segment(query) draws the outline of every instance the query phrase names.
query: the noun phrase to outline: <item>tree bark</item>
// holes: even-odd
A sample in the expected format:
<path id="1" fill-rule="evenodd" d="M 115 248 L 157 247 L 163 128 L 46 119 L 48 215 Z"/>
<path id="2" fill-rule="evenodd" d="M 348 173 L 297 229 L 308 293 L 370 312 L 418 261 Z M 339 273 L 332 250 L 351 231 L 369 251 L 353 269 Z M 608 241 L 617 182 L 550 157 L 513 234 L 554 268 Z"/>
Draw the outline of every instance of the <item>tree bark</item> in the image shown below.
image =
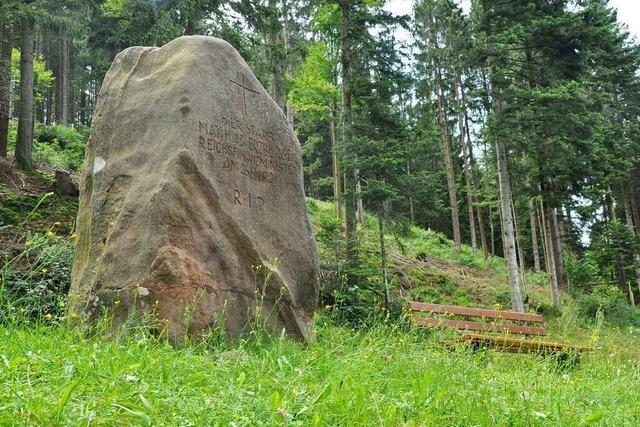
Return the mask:
<path id="1" fill-rule="evenodd" d="M 490 206 L 489 211 L 490 228 L 491 240 L 491 255 L 494 256 L 496 255 L 495 250 L 495 229 L 493 217 L 493 210 Z"/>
<path id="2" fill-rule="evenodd" d="M 519 268 L 521 283 L 525 290 L 525 294 L 528 294 L 527 286 L 525 282 L 525 264 L 523 252 L 522 248 L 517 219 L 517 213 L 515 208 L 515 204 L 512 199 L 511 203 L 511 207 L 514 227 L 516 247 L 518 256 Z"/>
<path id="3" fill-rule="evenodd" d="M 637 234 L 636 229 L 634 222 L 632 205 L 630 195 L 631 197 L 631 193 L 627 193 L 627 197 L 625 199 L 625 214 L 627 226 L 632 234 Z M 636 253 L 634 256 L 634 260 L 636 264 L 635 273 L 636 279 L 636 283 L 640 296 L 640 266 L 640 254 Z M 630 286 L 629 289 L 629 293 L 630 299 L 635 306 L 635 301 L 633 297 L 633 292 Z M 634 189 L 630 188 L 631 192 Z"/>
<path id="4" fill-rule="evenodd" d="M 540 273 L 541 269 L 539 254 L 538 242 L 536 222 L 536 214 L 534 204 L 532 199 L 529 199 L 528 203 L 529 211 L 529 217 L 531 233 L 532 244 L 532 248 L 534 263 L 534 270 Z"/>
<path id="5" fill-rule="evenodd" d="M 365 223 L 365 213 L 363 201 L 362 196 L 362 191 L 360 173 L 359 169 L 356 169 L 355 173 L 356 177 L 356 194 L 357 216 L 357 220 L 359 224 L 364 225 Z"/>
<path id="6" fill-rule="evenodd" d="M 20 75 L 20 113 L 19 117 L 15 155 L 16 162 L 19 168 L 28 171 L 33 170 L 32 154 L 33 132 L 33 34 L 33 25 L 28 18 L 23 20 L 21 39 L 22 37 L 20 62 L 21 66 Z"/>
<path id="7" fill-rule="evenodd" d="M 270 48 L 272 79 L 272 94 L 275 102 L 281 109 L 284 115 L 286 109 L 285 103 L 284 82 L 284 75 L 283 71 L 281 50 L 282 48 L 282 34 L 279 20 L 280 14 L 278 13 L 277 0 L 269 0 L 268 4 L 275 21 L 270 23 L 272 30 L 269 35 L 270 41 Z"/>
<path id="8" fill-rule="evenodd" d="M 553 249 L 554 261 L 557 274 L 557 280 L 559 289 L 565 289 L 566 287 L 564 268 L 564 263 L 562 250 L 561 237 L 556 210 L 552 208 L 551 213 L 551 220 L 550 224 L 551 228 L 551 232 L 550 236 L 552 241 Z"/>
<path id="9" fill-rule="evenodd" d="M 636 234 L 640 234 L 640 212 L 638 208 L 635 191 L 635 187 L 632 182 L 633 174 L 626 182 L 626 192 L 630 205 L 631 215 L 633 219 L 634 227 Z"/>
<path id="10" fill-rule="evenodd" d="M 465 128 L 467 135 L 467 142 L 468 146 L 467 151 L 469 158 L 469 163 L 471 171 L 471 179 L 472 191 L 474 194 L 474 201 L 476 208 L 480 238 L 483 251 L 484 259 L 487 260 L 489 254 L 485 232 L 484 218 L 483 217 L 482 209 L 477 192 L 477 183 L 474 168 L 475 163 L 472 144 L 470 134 L 470 129 L 467 109 L 465 107 L 464 121 L 465 119 Z M 466 105 L 466 101 L 464 91 L 462 93 L 463 104 Z"/>
<path id="11" fill-rule="evenodd" d="M 0 157 L 6 157 L 8 146 L 8 129 L 10 114 L 11 78 L 11 54 L 13 43 L 13 36 L 11 24 L 6 16 L 0 23 L 1 36 L 0 57 Z"/>
<path id="12" fill-rule="evenodd" d="M 282 24 L 283 30 L 283 37 L 285 57 L 286 67 L 286 81 L 292 79 L 295 71 L 294 62 L 288 58 L 291 51 L 291 33 L 290 29 L 291 27 L 290 23 L 289 6 L 286 0 L 282 0 L 283 18 Z M 293 128 L 294 122 L 294 110 L 293 106 L 287 103 L 286 89 L 284 103 L 287 120 Z M 291 17 L 291 21 L 296 18 Z"/>
<path id="13" fill-rule="evenodd" d="M 80 92 L 79 109 L 79 116 L 80 124 L 85 125 L 87 124 L 86 112 L 87 104 L 87 96 L 85 91 L 83 87 Z"/>
<path id="14" fill-rule="evenodd" d="M 379 235 L 379 239 L 381 262 L 382 275 L 383 275 L 385 307 L 388 313 L 390 306 L 390 296 L 388 274 L 386 255 L 386 251 L 384 237 L 384 218 L 386 215 L 386 202 L 382 202 L 384 206 L 378 216 Z"/>
<path id="15" fill-rule="evenodd" d="M 69 125 L 69 116 L 68 112 L 69 100 L 69 47 L 68 39 L 65 35 L 58 38 L 58 44 L 57 48 L 58 52 L 58 64 L 55 83 L 56 95 L 56 124 Z"/>
<path id="16" fill-rule="evenodd" d="M 352 111 L 351 106 L 352 102 L 351 83 L 351 59 L 352 55 L 350 31 L 351 11 L 351 2 L 348 0 L 340 0 L 341 25 L 340 34 L 340 56 L 342 84 L 342 135 L 344 154 L 344 160 L 347 161 L 347 165 L 344 169 L 344 189 L 346 194 L 345 201 L 345 229 L 348 247 L 348 255 L 351 259 L 355 256 L 356 218 L 355 177 L 353 168 L 350 164 L 349 144 L 351 139 Z"/>
<path id="17" fill-rule="evenodd" d="M 442 85 L 442 80 L 440 76 L 440 71 L 436 65 L 436 78 L 438 105 L 438 115 L 441 132 L 443 152 L 447 182 L 454 240 L 455 247 L 458 252 L 461 250 L 461 238 L 458 205 L 456 191 L 456 182 L 452 156 L 451 142 L 445 112 L 445 108 L 444 91 Z"/>
<path id="18" fill-rule="evenodd" d="M 545 219 L 546 235 L 548 271 L 551 277 L 551 295 L 553 304 L 557 307 L 560 307 L 559 284 L 559 277 L 556 263 L 556 259 L 554 245 L 553 226 L 551 225 L 553 220 L 553 209 L 549 207 L 547 203 L 544 204 Z"/>
<path id="19" fill-rule="evenodd" d="M 414 201 L 413 196 L 409 195 L 408 199 L 409 205 L 410 220 L 412 225 L 415 224 L 415 214 Z M 406 169 L 407 176 L 408 176 L 410 180 L 411 175 L 411 169 L 410 162 L 411 161 L 407 160 Z"/>
<path id="20" fill-rule="evenodd" d="M 515 240 L 514 225 L 511 208 L 512 200 L 505 143 L 500 140 L 496 141 L 497 164 L 501 203 L 501 211 L 504 225 L 502 235 L 504 240 L 505 256 L 512 292 L 512 307 L 514 311 L 524 312 L 524 306 L 520 286 L 520 277 L 518 271 L 518 267 Z"/>
<path id="21" fill-rule="evenodd" d="M 335 106 L 331 109 L 330 124 L 331 147 L 332 151 L 333 175 L 334 183 L 333 181 L 334 199 L 336 216 L 338 219 L 342 218 L 341 183 L 341 170 L 338 155 L 337 138 L 336 123 L 337 119 Z"/>
<path id="22" fill-rule="evenodd" d="M 76 121 L 76 92 L 72 83 L 74 80 L 74 70 L 76 58 L 76 54 L 73 47 L 72 39 L 68 39 L 68 45 L 69 57 L 67 81 L 68 89 L 68 95 L 67 99 L 68 105 L 67 109 L 68 113 L 68 125 L 75 125 Z"/>
<path id="23" fill-rule="evenodd" d="M 63 107 L 61 124 L 70 125 L 70 119 L 69 109 L 70 101 L 70 41 L 68 37 L 64 37 L 61 41 L 62 55 L 61 54 L 62 64 L 62 74 L 63 78 L 62 91 L 62 107 Z"/>
<path id="24" fill-rule="evenodd" d="M 473 202 L 473 189 L 471 175 L 471 167 L 470 156 L 468 153 L 468 145 L 465 140 L 467 133 L 465 129 L 465 111 L 462 81 L 460 75 L 457 73 L 454 86 L 458 103 L 458 120 L 461 148 L 462 146 L 464 169 L 464 176 L 466 189 L 468 217 L 472 249 L 473 254 L 477 255 L 477 244 Z"/>
<path id="25" fill-rule="evenodd" d="M 539 206 L 536 206 L 536 213 L 538 228 L 540 231 L 541 244 L 543 256 L 544 266 L 544 270 L 548 273 L 550 272 L 548 256 L 547 250 L 548 248 L 548 240 L 547 233 L 546 222 L 544 214 L 544 210 L 542 202 L 540 202 Z"/>

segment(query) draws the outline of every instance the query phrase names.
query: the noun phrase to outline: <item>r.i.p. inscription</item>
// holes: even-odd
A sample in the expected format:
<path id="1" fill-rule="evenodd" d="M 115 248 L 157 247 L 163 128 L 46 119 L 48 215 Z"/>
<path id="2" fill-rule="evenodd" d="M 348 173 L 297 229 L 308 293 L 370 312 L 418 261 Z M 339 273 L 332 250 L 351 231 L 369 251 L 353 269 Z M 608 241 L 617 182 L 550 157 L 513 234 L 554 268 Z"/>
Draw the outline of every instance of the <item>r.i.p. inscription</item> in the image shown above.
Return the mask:
<path id="1" fill-rule="evenodd" d="M 221 170 L 228 174 L 243 176 L 253 181 L 269 184 L 274 184 L 287 181 L 296 177 L 299 171 L 296 154 L 291 148 L 279 143 L 272 131 L 255 126 L 244 120 L 239 120 L 229 116 L 221 116 L 216 120 L 207 121 L 201 120 L 197 121 L 198 143 L 200 150 L 212 153 L 212 159 Z"/>

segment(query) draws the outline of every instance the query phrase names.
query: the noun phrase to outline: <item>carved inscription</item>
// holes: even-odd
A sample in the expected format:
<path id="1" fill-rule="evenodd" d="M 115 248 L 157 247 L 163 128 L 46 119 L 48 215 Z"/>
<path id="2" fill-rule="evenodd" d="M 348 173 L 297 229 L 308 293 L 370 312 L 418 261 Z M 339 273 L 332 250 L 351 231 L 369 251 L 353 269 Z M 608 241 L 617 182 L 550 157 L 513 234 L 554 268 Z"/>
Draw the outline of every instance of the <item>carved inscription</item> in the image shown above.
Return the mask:
<path id="1" fill-rule="evenodd" d="M 263 197 L 255 194 L 249 193 L 243 193 L 236 189 L 233 189 L 233 204 L 236 206 L 245 207 L 253 209 L 262 210 L 265 206 L 265 201 Z"/>
<path id="2" fill-rule="evenodd" d="M 222 116 L 218 122 L 198 121 L 198 144 L 200 149 L 213 153 L 218 166 L 230 174 L 240 174 L 258 182 L 271 183 L 276 183 L 288 176 L 295 176 L 298 172 L 297 159 L 295 153 L 291 148 L 280 145 L 271 131 L 259 128 L 251 124 L 229 117 Z"/>
<path id="3" fill-rule="evenodd" d="M 239 87 L 242 91 L 243 101 L 243 107 L 244 117 L 246 118 L 247 114 L 246 101 L 246 97 L 247 91 L 255 94 L 259 94 L 259 92 L 248 85 L 246 80 L 244 74 L 240 73 L 242 78 L 237 81 L 231 80 L 229 81 Z"/>

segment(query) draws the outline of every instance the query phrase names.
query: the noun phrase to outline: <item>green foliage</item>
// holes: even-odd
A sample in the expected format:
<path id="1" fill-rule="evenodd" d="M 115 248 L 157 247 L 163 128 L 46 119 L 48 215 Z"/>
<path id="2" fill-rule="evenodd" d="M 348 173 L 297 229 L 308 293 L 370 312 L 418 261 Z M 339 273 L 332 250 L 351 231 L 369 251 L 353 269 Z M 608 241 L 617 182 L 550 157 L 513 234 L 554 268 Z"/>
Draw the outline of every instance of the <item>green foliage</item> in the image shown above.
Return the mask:
<path id="1" fill-rule="evenodd" d="M 544 302 L 536 302 L 531 300 L 528 302 L 528 306 L 533 308 L 536 313 L 544 316 L 546 321 L 556 318 L 560 317 L 562 314 L 562 310 L 556 306 L 552 304 Z"/>
<path id="2" fill-rule="evenodd" d="M 443 274 L 431 273 L 414 274 L 413 278 L 417 280 L 419 284 L 411 290 L 410 297 L 412 300 L 431 303 L 442 304 L 448 304 L 466 306 L 470 306 L 470 299 L 464 287 L 455 282 L 449 277 Z"/>
<path id="3" fill-rule="evenodd" d="M 604 225 L 599 231 L 594 232 L 594 240 L 592 244 L 592 250 L 594 251 L 590 256 L 593 263 L 597 263 L 602 277 L 606 278 L 627 284 L 635 275 L 635 269 L 640 267 L 636 262 L 636 255 L 640 253 L 640 236 L 634 234 L 627 225 L 616 220 L 612 220 Z"/>
<path id="4" fill-rule="evenodd" d="M 476 352 L 444 349 L 439 334 L 410 329 L 382 326 L 354 331 L 345 327 L 337 327 L 319 317 L 316 324 L 316 340 L 306 347 L 285 339 L 256 340 L 244 338 L 234 343 L 213 339 L 173 348 L 143 331 L 106 340 L 101 332 L 87 337 L 84 330 L 64 327 L 0 325 L 2 368 L 0 374 L 0 425 L 35 423 L 44 425 L 85 424 L 89 420 L 106 425 L 290 425 L 294 426 L 371 425 L 397 426 L 522 425 L 532 426 L 592 424 L 618 427 L 640 417 L 637 354 L 639 350 L 637 336 L 609 331 L 589 331 L 600 338 L 593 343 L 604 349 L 585 355 L 576 369 L 560 370 L 553 359 L 488 351 Z"/>
<path id="5" fill-rule="evenodd" d="M 328 58 L 328 52 L 326 44 L 322 42 L 317 42 L 309 47 L 308 53 L 304 62 L 298 69 L 292 80 L 289 95 L 289 101 L 296 111 L 308 114 L 310 119 L 321 120 L 327 120 L 339 98 L 339 91 L 333 83 L 333 65 Z"/>
<path id="6" fill-rule="evenodd" d="M 42 58 L 36 58 L 33 62 L 34 88 L 34 102 L 42 102 L 47 91 L 52 85 L 54 80 L 53 71 L 47 68 L 46 61 Z M 17 49 L 13 49 L 11 57 L 11 69 L 12 73 L 11 78 L 11 82 L 14 87 L 19 87 L 20 75 L 20 51 Z M 19 102 L 19 92 L 15 91 L 12 95 L 13 102 Z"/>
<path id="7" fill-rule="evenodd" d="M 81 169 L 84 158 L 84 151 L 88 137 L 86 127 L 79 130 L 61 125 L 46 126 L 39 124 L 35 131 L 34 158 L 53 167 L 59 167 L 76 171 Z"/>
<path id="8" fill-rule="evenodd" d="M 320 229 L 316 233 L 316 238 L 318 242 L 322 273 L 320 282 L 321 288 L 320 303 L 330 310 L 333 318 L 338 321 L 359 325 L 385 317 L 381 304 L 383 292 L 380 276 L 379 259 L 373 254 L 366 251 L 366 245 L 361 245 L 356 249 L 358 257 L 357 263 L 350 263 L 346 261 L 347 242 L 342 233 L 339 221 L 334 217 L 325 217 L 318 219 Z M 356 278 L 351 283 L 347 277 Z"/>
<path id="9" fill-rule="evenodd" d="M 70 284 L 73 245 L 69 240 L 56 236 L 51 232 L 28 236 L 24 242 L 24 249 L 11 259 L 6 254 L 2 262 L 3 266 L 0 270 L 0 322 L 6 322 L 17 319 L 33 321 L 58 321 L 65 315 L 66 299 Z"/>
<path id="10" fill-rule="evenodd" d="M 612 286 L 598 286 L 589 294 L 580 294 L 576 299 L 579 309 L 579 313 L 589 319 L 596 319 L 598 312 L 602 312 L 606 320 L 613 325 L 628 327 L 626 326 L 640 327 L 640 309 L 630 306 L 626 299 L 625 295 L 616 287 Z"/>
<path id="11" fill-rule="evenodd" d="M 531 285 L 535 287 L 541 287 L 548 286 L 550 279 L 548 273 L 543 271 L 539 272 L 530 271 L 526 273 L 526 282 Z"/>
<path id="12" fill-rule="evenodd" d="M 26 227 L 33 232 L 45 232 L 55 226 L 59 233 L 71 233 L 78 207 L 76 199 L 58 196 L 52 193 L 48 193 L 41 197 L 29 194 L 12 193 L 0 186 L 0 228 L 11 228 L 24 234 Z M 53 181 L 49 184 L 53 187 Z"/>
<path id="13" fill-rule="evenodd" d="M 585 290 L 589 290 L 592 284 L 599 282 L 602 278 L 600 274 L 600 269 L 594 256 L 596 254 L 592 251 L 588 251 L 584 256 L 580 257 L 570 252 L 565 255 L 565 266 L 568 284 L 571 289 Z"/>
<path id="14" fill-rule="evenodd" d="M 442 233 L 431 230 L 426 230 L 416 227 L 412 227 L 410 237 L 407 242 L 411 250 L 418 259 L 425 258 L 433 256 L 450 260 L 459 265 L 472 267 L 480 269 L 497 270 L 495 271 L 504 272 L 504 259 L 496 257 L 490 257 L 485 261 L 481 253 L 474 255 L 471 249 L 468 245 L 463 245 L 460 252 L 456 252 L 453 242 Z"/>

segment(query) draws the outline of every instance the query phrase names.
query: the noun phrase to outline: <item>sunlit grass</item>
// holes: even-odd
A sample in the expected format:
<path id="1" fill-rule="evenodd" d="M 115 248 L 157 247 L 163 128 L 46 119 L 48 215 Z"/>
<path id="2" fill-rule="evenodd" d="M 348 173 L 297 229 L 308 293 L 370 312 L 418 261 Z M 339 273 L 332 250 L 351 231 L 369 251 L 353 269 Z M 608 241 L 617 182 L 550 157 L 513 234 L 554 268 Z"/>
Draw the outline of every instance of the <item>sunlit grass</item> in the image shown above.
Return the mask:
<path id="1" fill-rule="evenodd" d="M 64 326 L 34 326 L 5 325 L 0 328 L 0 425 L 27 424 L 54 425 L 469 425 L 582 425 L 594 422 L 610 426 L 637 425 L 640 420 L 640 370 L 638 337 L 627 332 L 604 329 L 583 332 L 585 340 L 592 331 L 599 350 L 584 356 L 579 366 L 563 368 L 552 358 L 492 352 L 449 351 L 442 346 L 440 334 L 399 327 L 380 326 L 361 332 L 318 321 L 316 341 L 308 347 L 285 339 L 249 338 L 233 343 L 215 339 L 174 348 L 145 334 L 132 334 L 119 340 L 104 340 L 100 334 L 90 338 Z"/>

